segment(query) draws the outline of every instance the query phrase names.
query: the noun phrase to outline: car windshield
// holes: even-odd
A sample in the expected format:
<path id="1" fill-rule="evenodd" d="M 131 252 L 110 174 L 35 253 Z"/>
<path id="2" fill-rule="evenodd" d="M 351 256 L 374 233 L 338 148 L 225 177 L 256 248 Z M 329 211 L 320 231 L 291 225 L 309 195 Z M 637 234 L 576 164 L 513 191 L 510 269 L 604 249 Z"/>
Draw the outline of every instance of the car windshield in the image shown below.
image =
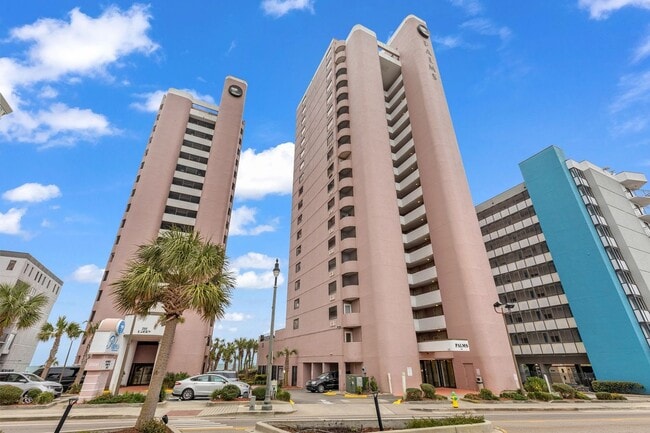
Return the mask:
<path id="1" fill-rule="evenodd" d="M 36 375 L 29 373 L 25 373 L 27 374 L 23 374 L 27 379 L 33 382 L 40 382 L 44 381 L 42 378 Z"/>

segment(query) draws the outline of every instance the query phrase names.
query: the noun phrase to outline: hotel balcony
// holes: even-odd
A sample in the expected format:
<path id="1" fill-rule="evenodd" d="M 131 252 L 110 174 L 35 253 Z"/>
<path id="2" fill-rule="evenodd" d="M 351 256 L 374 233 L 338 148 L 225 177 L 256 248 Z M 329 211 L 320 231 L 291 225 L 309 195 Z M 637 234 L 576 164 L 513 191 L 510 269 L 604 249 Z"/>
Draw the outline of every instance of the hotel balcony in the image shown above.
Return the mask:
<path id="1" fill-rule="evenodd" d="M 636 190 L 642 187 L 647 181 L 645 175 L 641 173 L 627 172 L 622 172 L 615 175 L 616 180 L 617 180 L 625 187 L 631 190 Z"/>

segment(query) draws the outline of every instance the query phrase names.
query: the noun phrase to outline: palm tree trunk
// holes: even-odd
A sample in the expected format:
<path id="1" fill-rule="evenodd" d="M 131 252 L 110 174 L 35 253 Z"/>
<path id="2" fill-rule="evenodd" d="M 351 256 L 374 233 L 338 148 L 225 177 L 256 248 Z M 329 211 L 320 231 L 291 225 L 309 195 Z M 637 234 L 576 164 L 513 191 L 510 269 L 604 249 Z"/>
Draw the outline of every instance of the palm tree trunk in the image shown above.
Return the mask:
<path id="1" fill-rule="evenodd" d="M 166 374 L 168 362 L 178 320 L 179 319 L 173 319 L 165 323 L 165 329 L 160 344 L 160 346 L 154 367 L 146 397 L 136 423 L 136 428 L 142 428 L 147 421 L 153 420 L 157 406 L 158 401 L 164 378 Z"/>
<path id="2" fill-rule="evenodd" d="M 60 342 L 60 336 L 56 336 L 47 360 L 42 373 L 41 378 L 45 379 L 49 372 L 50 368 L 54 362 L 57 353 L 59 348 Z"/>

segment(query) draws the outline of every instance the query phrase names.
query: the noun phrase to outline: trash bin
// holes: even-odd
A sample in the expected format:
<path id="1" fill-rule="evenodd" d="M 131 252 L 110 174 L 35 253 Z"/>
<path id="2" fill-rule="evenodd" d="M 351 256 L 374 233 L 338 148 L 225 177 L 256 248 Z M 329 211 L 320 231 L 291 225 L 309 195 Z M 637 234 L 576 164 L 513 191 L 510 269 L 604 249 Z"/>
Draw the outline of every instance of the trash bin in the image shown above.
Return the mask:
<path id="1" fill-rule="evenodd" d="M 256 402 L 256 397 L 253 395 L 251 395 L 249 401 L 249 410 L 255 410 Z"/>

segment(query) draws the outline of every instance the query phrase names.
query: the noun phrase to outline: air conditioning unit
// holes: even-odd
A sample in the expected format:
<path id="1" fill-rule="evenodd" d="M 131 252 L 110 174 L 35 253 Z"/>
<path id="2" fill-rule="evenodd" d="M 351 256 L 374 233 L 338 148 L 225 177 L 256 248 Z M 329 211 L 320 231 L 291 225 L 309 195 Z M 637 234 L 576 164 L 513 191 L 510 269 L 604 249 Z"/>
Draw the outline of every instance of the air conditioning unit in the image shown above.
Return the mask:
<path id="1" fill-rule="evenodd" d="M 334 301 L 335 299 L 335 295 L 330 295 L 329 298 L 330 301 Z"/>
<path id="2" fill-rule="evenodd" d="M 331 277 L 334 276 L 334 272 L 332 271 L 333 272 L 329 272 L 329 276 Z"/>
<path id="3" fill-rule="evenodd" d="M 330 327 L 335 327 L 336 325 L 336 321 L 330 321 Z"/>
<path id="4" fill-rule="evenodd" d="M 332 254 L 336 251 L 333 249 L 329 249 L 328 252 L 328 254 Z"/>

